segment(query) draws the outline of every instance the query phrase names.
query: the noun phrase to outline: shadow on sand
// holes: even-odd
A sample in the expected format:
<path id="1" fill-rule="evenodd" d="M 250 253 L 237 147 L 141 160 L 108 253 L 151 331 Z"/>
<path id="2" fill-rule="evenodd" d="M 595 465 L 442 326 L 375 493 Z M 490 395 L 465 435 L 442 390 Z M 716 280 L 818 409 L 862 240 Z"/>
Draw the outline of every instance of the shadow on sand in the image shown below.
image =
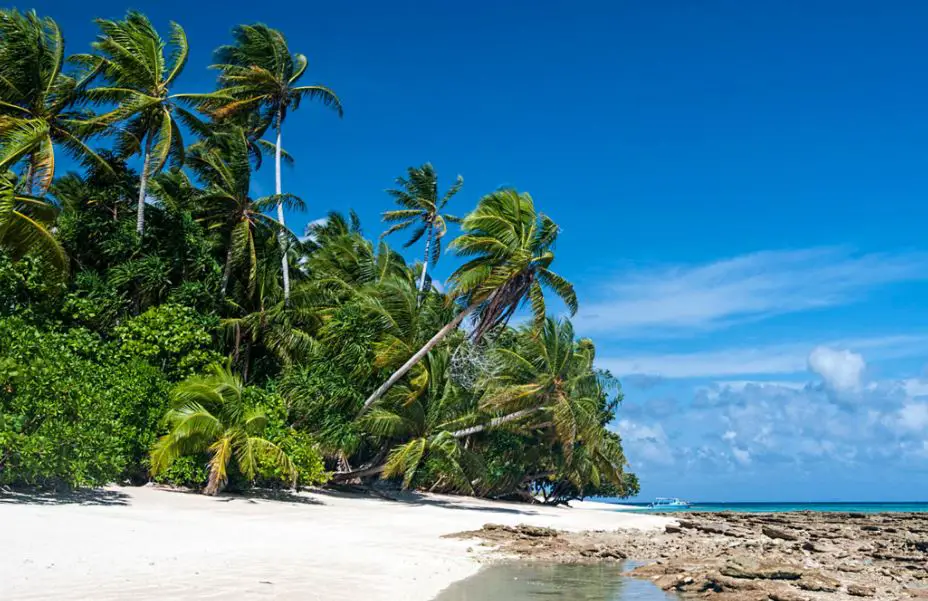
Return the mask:
<path id="1" fill-rule="evenodd" d="M 313 493 L 320 496 L 329 496 L 337 498 L 358 498 L 380 499 L 412 506 L 430 506 L 456 510 L 476 511 L 499 514 L 522 515 L 530 516 L 539 514 L 532 505 L 526 504 L 522 506 L 515 503 L 506 503 L 492 500 L 492 506 L 470 497 L 461 497 L 445 498 L 433 495 L 426 495 L 413 491 L 390 490 L 386 491 L 350 486 L 334 489 L 313 489 Z"/>
<path id="2" fill-rule="evenodd" d="M 92 506 L 127 506 L 130 499 L 128 495 L 118 490 L 98 489 L 83 489 L 65 492 L 27 491 L 20 490 L 14 491 L 0 490 L 0 504 L 65 505 L 74 504 Z"/>
<path id="3" fill-rule="evenodd" d="M 289 490 L 261 489 L 254 489 L 240 494 L 234 493 L 223 493 L 214 498 L 218 502 L 242 502 L 255 504 L 260 500 L 267 500 L 288 503 L 292 503 L 310 505 L 324 505 L 324 502 L 305 495 L 301 495 Z M 201 494 L 196 491 L 188 491 L 192 494 Z"/>

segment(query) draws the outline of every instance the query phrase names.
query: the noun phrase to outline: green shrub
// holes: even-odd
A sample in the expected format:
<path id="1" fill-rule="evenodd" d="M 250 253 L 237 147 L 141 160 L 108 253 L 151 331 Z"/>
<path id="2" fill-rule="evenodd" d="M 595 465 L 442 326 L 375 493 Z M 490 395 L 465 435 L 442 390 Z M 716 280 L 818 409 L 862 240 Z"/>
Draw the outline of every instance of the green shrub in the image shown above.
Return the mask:
<path id="1" fill-rule="evenodd" d="M 288 456 L 296 467 L 298 472 L 297 486 L 312 486 L 325 483 L 329 478 L 329 474 L 325 471 L 324 459 L 315 441 L 306 433 L 287 428 L 279 439 L 273 440 Z M 290 484 L 287 474 L 277 466 L 268 461 L 259 461 L 259 471 L 262 480 Z"/>
<path id="2" fill-rule="evenodd" d="M 114 335 L 118 342 L 120 355 L 124 358 L 137 357 L 143 358 L 153 365 L 163 370 L 170 379 L 180 379 L 199 372 L 212 362 L 222 361 L 222 355 L 211 348 L 213 341 L 212 333 L 218 325 L 216 318 L 200 314 L 187 306 L 172 304 L 166 304 L 153 307 L 113 329 Z"/>
<path id="3" fill-rule="evenodd" d="M 164 472 L 152 478 L 156 482 L 167 485 L 197 489 L 203 488 L 206 484 L 208 477 L 208 469 L 207 465 L 209 458 L 205 455 L 192 455 L 178 458 Z"/>
<path id="4" fill-rule="evenodd" d="M 159 371 L 139 359 L 112 359 L 112 348 L 86 329 L 74 328 L 63 332 L 33 326 L 18 318 L 0 318 L 0 484 L 57 487 L 89 486 L 144 477 L 143 461 L 155 437 L 155 427 L 166 405 L 168 384 Z"/>
<path id="5" fill-rule="evenodd" d="M 298 470 L 297 485 L 302 486 L 311 486 L 324 483 L 330 478 L 325 469 L 324 458 L 315 439 L 305 432 L 294 429 L 288 425 L 288 417 L 289 409 L 284 399 L 275 389 L 275 382 L 270 382 L 267 389 L 252 387 L 246 388 L 246 397 L 253 403 L 262 407 L 267 415 L 268 423 L 265 433 L 268 439 L 278 445 L 288 456 Z M 259 477 L 256 483 L 260 486 L 277 486 L 281 484 L 290 485 L 289 479 L 286 473 L 269 461 L 259 461 Z"/>

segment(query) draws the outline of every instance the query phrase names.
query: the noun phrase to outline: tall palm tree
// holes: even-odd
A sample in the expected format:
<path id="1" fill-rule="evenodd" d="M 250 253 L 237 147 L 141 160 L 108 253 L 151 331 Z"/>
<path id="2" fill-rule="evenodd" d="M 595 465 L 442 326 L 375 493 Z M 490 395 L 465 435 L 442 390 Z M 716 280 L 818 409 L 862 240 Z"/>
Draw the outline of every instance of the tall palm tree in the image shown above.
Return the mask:
<path id="1" fill-rule="evenodd" d="M 303 54 L 292 54 L 282 33 L 263 24 L 237 26 L 233 30 L 234 43 L 216 49 L 216 67 L 220 70 L 220 92 L 230 100 L 208 101 L 204 106 L 217 118 L 231 117 L 244 111 L 258 113 L 260 126 L 255 128 L 260 134 L 270 127 L 275 129 L 275 193 L 282 195 L 281 166 L 282 126 L 290 110 L 296 110 L 303 99 L 316 100 L 333 109 L 342 117 L 343 111 L 340 101 L 334 92 L 325 86 L 317 85 L 301 86 L 297 85 L 307 68 L 308 60 Z M 282 255 L 282 267 L 285 303 L 290 301 L 290 286 L 288 256 L 285 239 L 281 237 L 281 244 L 284 248 Z M 277 204 L 277 217 L 281 225 L 285 225 L 283 205 Z"/>
<path id="2" fill-rule="evenodd" d="M 53 270 L 53 275 L 62 275 L 67 271 L 68 261 L 66 254 L 50 229 L 57 213 L 57 208 L 40 198 L 17 192 L 15 176 L 11 173 L 0 175 L 0 248 L 8 252 L 14 261 L 28 255 L 36 256 L 44 259 Z"/>
<path id="3" fill-rule="evenodd" d="M 177 165 L 184 163 L 184 146 L 178 119 L 196 128 L 199 120 L 181 104 L 216 97 L 208 94 L 170 94 L 170 88 L 182 71 L 187 61 L 188 49 L 186 34 L 181 26 L 172 21 L 170 39 L 166 44 L 146 16 L 131 10 L 123 21 L 96 19 L 101 34 L 92 46 L 102 55 L 102 72 L 109 85 L 88 90 L 87 96 L 96 101 L 115 104 L 117 108 L 96 118 L 95 123 L 106 125 L 122 123 L 117 135 L 117 150 L 126 157 L 141 152 L 142 156 L 136 229 L 140 235 L 145 231 L 145 204 L 149 179 L 161 171 L 169 161 Z"/>
<path id="4" fill-rule="evenodd" d="M 555 221 L 536 211 L 531 195 L 511 189 L 502 189 L 483 197 L 474 211 L 463 220 L 462 227 L 464 233 L 451 244 L 459 256 L 471 258 L 451 275 L 452 297 L 458 299 L 465 308 L 404 363 L 389 379 L 369 396 L 361 410 L 362 415 L 394 384 L 470 314 L 475 315 L 476 322 L 472 337 L 477 342 L 490 330 L 506 323 L 519 307 L 529 301 L 536 325 L 541 326 L 546 318 L 545 288 L 550 289 L 565 302 L 572 315 L 577 311 L 577 300 L 572 284 L 549 268 L 554 260 L 553 247 L 559 231 Z"/>
<path id="5" fill-rule="evenodd" d="M 439 198 L 436 172 L 430 162 L 418 167 L 408 167 L 408 178 L 397 177 L 396 182 L 399 188 L 386 191 L 401 209 L 383 212 L 383 221 L 395 224 L 384 232 L 383 237 L 419 224 L 404 245 L 407 249 L 425 236 L 425 246 L 422 271 L 418 287 L 421 296 L 425 283 L 429 263 L 436 264 L 441 252 L 441 240 L 447 232 L 447 222 L 460 223 L 460 218 L 441 212 L 450 199 L 460 190 L 463 184 L 463 178 L 459 175 L 453 185 Z"/>
<path id="6" fill-rule="evenodd" d="M 95 67 L 79 57 L 65 58 L 65 43 L 59 28 L 54 19 L 38 17 L 34 11 L 21 13 L 14 9 L 2 9 L 0 13 L 0 173 L 26 158 L 25 192 L 40 195 L 46 192 L 55 174 L 55 145 L 59 145 L 69 154 L 87 166 L 109 169 L 108 163 L 85 143 L 102 128 L 89 122 L 91 115 L 78 107 L 85 88 L 98 72 Z M 64 72 L 65 65 L 80 65 L 73 75 Z"/>
<path id="7" fill-rule="evenodd" d="M 246 284 L 249 291 L 253 290 L 257 278 L 258 258 L 261 243 L 269 233 L 289 237 L 293 234 L 282 230 L 283 226 L 264 213 L 271 207 L 280 203 L 295 207 L 302 207 L 302 200 L 292 195 L 275 195 L 254 199 L 250 195 L 251 181 L 251 169 L 248 144 L 245 134 L 239 127 L 234 130 L 216 133 L 210 138 L 191 147 L 189 162 L 191 167 L 206 185 L 203 194 L 197 199 L 206 211 L 211 227 L 227 228 L 229 237 L 221 288 L 222 294 L 226 294 L 233 268 L 243 264 L 247 266 Z"/>
<path id="8" fill-rule="evenodd" d="M 212 496 L 221 491 L 228 481 L 228 466 L 234 456 L 242 475 L 249 479 L 255 478 L 260 459 L 269 460 L 289 474 L 292 482 L 296 481 L 297 471 L 292 461 L 281 448 L 263 436 L 268 420 L 263 410 L 249 405 L 243 397 L 245 387 L 241 379 L 226 366 L 212 365 L 206 377 L 192 377 L 178 384 L 172 392 L 171 406 L 164 419 L 171 431 L 156 442 L 151 453 L 151 474 L 156 475 L 163 473 L 178 457 L 205 452 L 210 454 L 208 482 L 204 492 Z"/>

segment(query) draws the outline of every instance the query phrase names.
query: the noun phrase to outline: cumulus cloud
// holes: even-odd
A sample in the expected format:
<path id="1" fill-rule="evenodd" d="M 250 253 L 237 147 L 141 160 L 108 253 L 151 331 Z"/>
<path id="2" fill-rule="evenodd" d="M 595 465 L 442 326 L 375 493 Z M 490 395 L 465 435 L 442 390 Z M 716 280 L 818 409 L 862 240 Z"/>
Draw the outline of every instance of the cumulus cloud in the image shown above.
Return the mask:
<path id="1" fill-rule="evenodd" d="M 596 333 L 600 338 L 609 333 L 621 337 L 643 337 L 687 335 L 695 331 L 717 330 L 739 323 L 856 302 L 878 287 L 895 283 L 928 279 L 928 255 L 920 253 L 876 254 L 855 254 L 841 248 L 811 248 L 792 251 L 763 251 L 700 265 L 674 265 L 642 270 L 630 269 L 617 274 L 612 282 L 597 281 L 595 294 L 599 292 L 600 300 L 586 301 L 576 319 L 577 329 Z"/>
<path id="2" fill-rule="evenodd" d="M 739 464 L 745 466 L 751 464 L 751 455 L 749 451 L 745 449 L 743 449 L 736 447 L 732 447 L 731 451 L 734 458 Z"/>
<path id="3" fill-rule="evenodd" d="M 643 464 L 672 465 L 675 461 L 666 433 L 660 424 L 649 425 L 626 419 L 622 419 L 615 425 L 615 429 L 622 438 L 624 448 L 629 459 L 633 466 Z"/>
<path id="4" fill-rule="evenodd" d="M 812 350 L 808 359 L 809 368 L 822 377 L 826 384 L 833 389 L 842 391 L 860 390 L 862 378 L 866 365 L 862 355 L 846 350 L 836 350 L 822 345 Z"/>
<path id="5" fill-rule="evenodd" d="M 898 422 L 901 427 L 907 430 L 915 432 L 920 432 L 928 430 L 928 403 L 924 402 L 907 402 L 898 410 Z"/>
<path id="6" fill-rule="evenodd" d="M 682 471 L 695 480 L 715 481 L 724 473 L 752 474 L 756 485 L 768 485 L 776 473 L 787 479 L 825 473 L 852 481 L 864 474 L 902 473 L 912 470 L 928 471 L 928 400 L 908 394 L 915 389 L 910 380 L 875 381 L 854 391 L 860 402 L 846 404 L 826 386 L 796 386 L 791 382 L 737 382 L 731 386 L 715 386 L 711 402 L 706 402 L 706 389 L 689 388 L 691 397 L 678 401 L 676 411 L 661 418 L 642 414 L 634 419 L 624 419 L 615 424 L 634 468 L 649 476 L 650 481 L 672 486 Z M 818 368 L 840 387 L 859 382 L 861 370 L 839 368 L 827 361 Z M 645 495 L 660 492 L 645 490 Z M 740 483 L 749 487 L 749 479 Z"/>
<path id="7" fill-rule="evenodd" d="M 918 378 L 909 379 L 903 380 L 901 384 L 904 388 L 907 394 L 912 397 L 921 397 L 928 396 L 928 381 Z"/>

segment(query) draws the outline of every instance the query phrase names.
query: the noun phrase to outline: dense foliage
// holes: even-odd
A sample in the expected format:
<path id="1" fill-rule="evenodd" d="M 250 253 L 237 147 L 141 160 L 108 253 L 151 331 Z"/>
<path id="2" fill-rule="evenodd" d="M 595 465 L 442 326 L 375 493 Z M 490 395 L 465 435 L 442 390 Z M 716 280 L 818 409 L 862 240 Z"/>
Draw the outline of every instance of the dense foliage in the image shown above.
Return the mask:
<path id="1" fill-rule="evenodd" d="M 148 449 L 154 441 L 156 426 L 164 410 L 164 399 L 169 386 L 162 372 L 138 358 L 125 358 L 116 351 L 114 344 L 105 342 L 92 332 L 78 327 L 63 330 L 37 327 L 18 317 L 0 317 L 0 434 L 0 483 L 17 485 L 72 486 L 92 485 L 130 479 L 144 481 L 144 465 Z"/>
<path id="2" fill-rule="evenodd" d="M 216 90 L 188 94 L 173 88 L 187 61 L 187 33 L 176 23 L 164 38 L 142 14 L 131 11 L 123 20 L 97 20 L 101 33 L 88 54 L 67 55 L 59 27 L 48 17 L 3 9 L 0 20 L 0 484 L 74 486 L 150 478 L 216 492 L 228 487 L 386 481 L 407 487 L 499 498 L 539 498 L 552 504 L 592 494 L 625 495 L 637 493 L 637 479 L 627 468 L 619 436 L 607 428 L 622 397 L 617 380 L 596 368 L 594 342 L 576 337 L 569 320 L 552 317 L 547 309 L 553 295 L 573 314 L 578 302 L 571 283 L 554 270 L 557 226 L 527 193 L 507 188 L 488 193 L 461 220 L 445 212 L 464 182 L 460 177 L 440 193 L 438 174 L 430 164 L 408 168 L 385 197 L 396 203 L 383 214 L 388 228 L 376 241 L 364 237 L 357 216 L 333 213 L 298 237 L 283 222 L 283 208 L 303 209 L 299 195 L 282 190 L 280 164 L 294 160 L 281 146 L 283 124 L 307 100 L 343 112 L 335 92 L 321 85 L 299 85 L 309 61 L 289 49 L 283 34 L 262 24 L 235 27 L 231 42 L 216 51 Z M 251 177 L 270 150 L 275 157 L 277 191 L 268 197 L 252 197 Z M 455 223 L 461 234 L 444 246 L 462 260 L 444 287 L 434 286 L 430 273 Z M 405 246 L 421 245 L 421 261 L 410 264 L 383 239 L 398 230 L 410 230 Z M 58 150 L 76 158 L 79 169 L 65 174 L 55 169 Z M 510 326 L 512 318 L 525 314 L 524 325 Z"/>

